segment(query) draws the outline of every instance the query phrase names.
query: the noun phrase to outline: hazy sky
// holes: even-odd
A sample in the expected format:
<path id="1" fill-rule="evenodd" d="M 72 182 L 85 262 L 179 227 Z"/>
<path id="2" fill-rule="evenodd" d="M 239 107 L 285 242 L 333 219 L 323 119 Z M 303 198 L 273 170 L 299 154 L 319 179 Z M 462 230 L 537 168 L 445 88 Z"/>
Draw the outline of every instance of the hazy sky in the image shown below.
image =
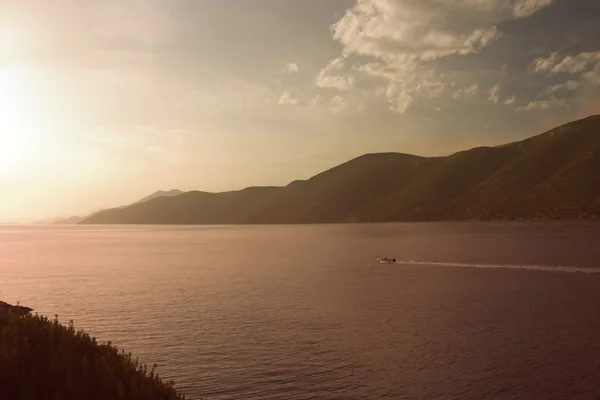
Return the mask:
<path id="1" fill-rule="evenodd" d="M 424 155 L 445 155 L 465 148 L 517 140 L 562 123 L 600 111 L 600 1 L 594 0 L 107 0 L 1 0 L 0 5 L 0 220 L 26 220 L 85 213 L 101 208 L 130 203 L 158 189 L 222 191 L 254 185 L 283 185 L 295 179 L 303 179 L 366 152 L 403 152 Z"/>

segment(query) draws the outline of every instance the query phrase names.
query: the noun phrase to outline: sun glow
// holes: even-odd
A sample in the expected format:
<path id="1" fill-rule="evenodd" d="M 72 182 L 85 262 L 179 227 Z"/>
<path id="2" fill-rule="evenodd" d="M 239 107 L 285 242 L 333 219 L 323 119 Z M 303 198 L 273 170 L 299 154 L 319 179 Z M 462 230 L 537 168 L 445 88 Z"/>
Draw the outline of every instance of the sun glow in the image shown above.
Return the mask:
<path id="1" fill-rule="evenodd" d="M 31 152 L 34 146 L 34 132 L 31 120 L 33 116 L 27 102 L 31 94 L 27 87 L 24 74 L 16 69 L 0 69 L 0 175 L 12 175 L 22 172 L 30 158 Z"/>

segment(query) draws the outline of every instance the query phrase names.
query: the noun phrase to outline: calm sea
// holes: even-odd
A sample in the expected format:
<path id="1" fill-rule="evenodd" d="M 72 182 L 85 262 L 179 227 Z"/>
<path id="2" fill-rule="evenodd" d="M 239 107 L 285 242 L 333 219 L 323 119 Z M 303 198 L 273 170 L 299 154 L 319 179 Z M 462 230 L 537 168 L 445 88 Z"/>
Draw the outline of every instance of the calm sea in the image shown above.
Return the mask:
<path id="1" fill-rule="evenodd" d="M 0 227 L 0 300 L 23 304 L 66 323 L 70 320 L 102 341 L 112 341 L 149 364 L 158 363 L 161 377 L 175 380 L 176 386 L 193 399 L 522 399 L 597 399 L 600 394 L 600 223 L 557 222 L 553 223 L 453 223 L 279 226 L 161 227 L 151 226 Z M 399 264 L 377 264 L 377 257 L 397 257 Z"/>

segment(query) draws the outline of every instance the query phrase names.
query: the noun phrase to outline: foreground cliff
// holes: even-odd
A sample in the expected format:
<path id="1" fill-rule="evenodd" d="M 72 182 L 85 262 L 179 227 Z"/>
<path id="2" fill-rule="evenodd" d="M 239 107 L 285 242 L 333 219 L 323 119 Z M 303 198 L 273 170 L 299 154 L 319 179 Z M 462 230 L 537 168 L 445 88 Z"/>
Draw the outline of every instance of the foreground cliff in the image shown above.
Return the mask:
<path id="1" fill-rule="evenodd" d="M 109 344 L 98 344 L 96 340 L 82 331 L 76 331 L 71 323 L 67 328 L 60 324 L 57 319 L 51 321 L 42 316 L 32 315 L 29 308 L 0 302 L 0 399 L 52 400 L 57 399 L 65 400 L 98 399 L 181 400 L 186 397 L 177 393 L 171 382 L 162 382 L 154 370 L 148 371 L 146 366 Z"/>
<path id="2" fill-rule="evenodd" d="M 428 158 L 396 153 L 370 154 L 362 156 L 324 172 L 306 181 L 296 181 L 285 187 L 256 187 L 224 193 L 188 192 L 170 197 L 159 197 L 143 203 L 101 212 L 80 222 L 86 224 L 244 224 L 448 220 L 595 218 L 600 217 L 600 116 L 592 116 L 562 126 L 522 141 L 497 147 L 480 147 L 444 157 Z"/>

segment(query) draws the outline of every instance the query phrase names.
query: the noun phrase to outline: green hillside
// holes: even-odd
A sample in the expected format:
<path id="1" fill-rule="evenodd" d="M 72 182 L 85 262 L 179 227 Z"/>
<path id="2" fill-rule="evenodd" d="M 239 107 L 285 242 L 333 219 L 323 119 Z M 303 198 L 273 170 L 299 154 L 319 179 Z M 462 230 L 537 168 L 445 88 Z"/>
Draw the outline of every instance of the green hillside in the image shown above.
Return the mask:
<path id="1" fill-rule="evenodd" d="M 172 197 L 159 197 L 143 203 L 104 211 L 81 222 L 87 224 L 238 224 L 398 221 L 487 219 L 522 219 L 591 218 L 600 216 L 600 116 L 592 116 L 562 126 L 522 141 L 496 147 L 480 147 L 443 157 L 428 158 L 396 153 L 367 154 L 347 162 L 304 181 L 296 181 L 285 187 L 255 187 L 224 193 L 188 192 Z"/>

